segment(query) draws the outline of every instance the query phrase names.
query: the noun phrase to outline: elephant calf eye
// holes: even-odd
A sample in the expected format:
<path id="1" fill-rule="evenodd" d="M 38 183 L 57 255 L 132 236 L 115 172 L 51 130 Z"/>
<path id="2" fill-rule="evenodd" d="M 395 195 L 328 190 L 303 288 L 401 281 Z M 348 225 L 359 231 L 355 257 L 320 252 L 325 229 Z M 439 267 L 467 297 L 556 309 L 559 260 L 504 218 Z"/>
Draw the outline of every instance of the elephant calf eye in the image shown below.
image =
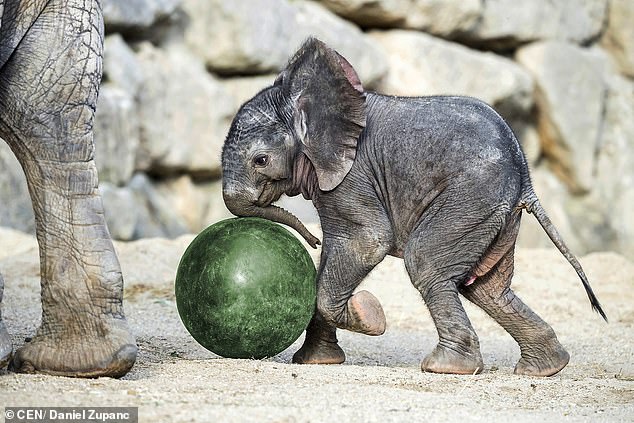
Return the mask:
<path id="1" fill-rule="evenodd" d="M 269 156 L 264 154 L 261 155 L 257 155 L 253 160 L 253 161 L 256 166 L 263 167 L 269 164 Z"/>

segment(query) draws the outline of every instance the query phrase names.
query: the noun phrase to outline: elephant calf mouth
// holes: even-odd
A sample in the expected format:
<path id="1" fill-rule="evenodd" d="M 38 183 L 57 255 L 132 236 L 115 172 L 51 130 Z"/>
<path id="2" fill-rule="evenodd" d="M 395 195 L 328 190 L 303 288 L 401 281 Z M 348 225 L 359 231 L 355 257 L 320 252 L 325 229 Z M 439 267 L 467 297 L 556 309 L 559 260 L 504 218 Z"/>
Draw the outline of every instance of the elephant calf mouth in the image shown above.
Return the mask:
<path id="1" fill-rule="evenodd" d="M 267 184 L 263 189 L 255 203 L 256 206 L 263 207 L 267 207 L 269 206 L 281 197 L 281 195 L 277 195 Z"/>

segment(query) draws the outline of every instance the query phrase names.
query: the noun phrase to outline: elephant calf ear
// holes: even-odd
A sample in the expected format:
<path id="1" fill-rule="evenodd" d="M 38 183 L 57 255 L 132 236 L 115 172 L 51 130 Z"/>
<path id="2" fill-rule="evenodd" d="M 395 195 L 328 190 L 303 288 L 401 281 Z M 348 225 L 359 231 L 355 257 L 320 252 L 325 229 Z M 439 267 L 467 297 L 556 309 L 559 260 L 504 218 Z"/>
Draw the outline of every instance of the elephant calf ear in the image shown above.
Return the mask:
<path id="1" fill-rule="evenodd" d="M 358 138 L 365 125 L 366 111 L 362 85 L 355 71 L 346 59 L 317 39 L 311 38 L 305 42 L 279 77 L 281 84 L 287 89 L 291 98 L 295 99 L 296 127 L 304 145 L 304 152 L 315 168 L 320 189 L 327 192 L 340 184 L 351 168 L 356 154 Z"/>

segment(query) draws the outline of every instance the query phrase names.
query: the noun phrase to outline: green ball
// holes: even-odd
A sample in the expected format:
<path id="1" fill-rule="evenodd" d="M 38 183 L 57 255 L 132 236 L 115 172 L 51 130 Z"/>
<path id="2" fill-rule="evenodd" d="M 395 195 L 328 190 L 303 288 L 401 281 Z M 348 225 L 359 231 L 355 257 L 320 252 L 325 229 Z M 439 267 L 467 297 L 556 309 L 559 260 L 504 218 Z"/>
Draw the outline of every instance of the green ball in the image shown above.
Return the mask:
<path id="1" fill-rule="evenodd" d="M 307 326 L 315 310 L 316 294 L 316 271 L 310 256 L 299 240 L 281 226 L 261 218 L 233 218 L 216 223 L 203 230 L 189 245 L 179 263 L 175 284 L 176 301 L 179 314 L 186 328 L 198 343 L 218 355 L 229 358 L 261 358 L 274 356 L 288 347 L 298 338 Z"/>

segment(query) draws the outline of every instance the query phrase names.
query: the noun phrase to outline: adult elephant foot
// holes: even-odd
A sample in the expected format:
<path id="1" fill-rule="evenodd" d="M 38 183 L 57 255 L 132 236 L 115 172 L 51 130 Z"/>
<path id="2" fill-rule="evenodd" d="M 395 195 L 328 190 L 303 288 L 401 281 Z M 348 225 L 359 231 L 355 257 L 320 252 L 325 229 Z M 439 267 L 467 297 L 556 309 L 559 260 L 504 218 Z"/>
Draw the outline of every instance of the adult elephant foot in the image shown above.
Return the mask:
<path id="1" fill-rule="evenodd" d="M 76 377 L 99 377 L 103 376 L 120 377 L 126 374 L 134 364 L 137 352 L 137 347 L 134 340 L 130 334 L 125 320 L 111 317 L 94 322 L 95 327 L 89 332 L 77 332 L 78 327 L 59 327 L 56 332 L 45 332 L 41 329 L 32 340 L 16 351 L 9 367 L 11 371 L 26 373 L 40 373 Z"/>
<path id="2" fill-rule="evenodd" d="M 553 375 L 559 372 L 568 364 L 570 357 L 567 351 L 561 345 L 555 336 L 555 338 L 536 345 L 533 347 L 523 346 L 521 353 L 521 358 L 515 368 L 514 373 L 523 375 L 545 377 Z"/>
<path id="3" fill-rule="evenodd" d="M 421 369 L 425 372 L 456 374 L 478 374 L 482 372 L 484 367 L 483 361 L 480 353 L 478 349 L 467 354 L 459 353 L 455 350 L 450 348 L 444 347 L 439 344 L 435 348 L 421 363 Z"/>

